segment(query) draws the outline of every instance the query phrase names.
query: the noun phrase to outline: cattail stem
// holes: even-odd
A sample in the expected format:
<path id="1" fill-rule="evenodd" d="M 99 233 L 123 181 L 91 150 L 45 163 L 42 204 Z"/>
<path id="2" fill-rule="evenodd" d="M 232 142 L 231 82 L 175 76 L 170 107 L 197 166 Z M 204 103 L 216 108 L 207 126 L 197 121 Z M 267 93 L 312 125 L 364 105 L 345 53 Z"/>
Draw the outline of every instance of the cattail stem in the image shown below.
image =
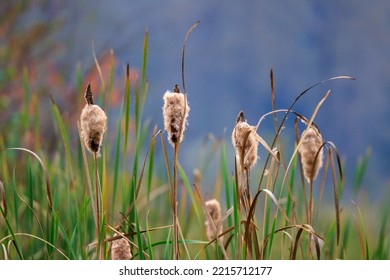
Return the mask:
<path id="1" fill-rule="evenodd" d="M 94 156 L 95 176 L 95 191 L 96 211 L 96 215 L 97 219 L 96 228 L 96 237 L 98 242 L 97 251 L 97 255 L 99 259 L 103 259 L 103 253 L 101 240 L 100 235 L 101 224 L 100 211 L 101 213 L 100 204 L 100 194 L 99 190 L 98 173 L 97 158 L 97 154 L 98 153 L 94 152 Z"/>
<path id="2" fill-rule="evenodd" d="M 173 171 L 174 173 L 172 202 L 173 212 L 173 229 L 174 233 L 173 236 L 173 246 L 174 260 L 178 260 L 179 256 L 178 235 L 178 227 L 177 206 L 177 170 L 178 156 L 179 144 L 177 141 L 174 146 L 174 156 Z"/>

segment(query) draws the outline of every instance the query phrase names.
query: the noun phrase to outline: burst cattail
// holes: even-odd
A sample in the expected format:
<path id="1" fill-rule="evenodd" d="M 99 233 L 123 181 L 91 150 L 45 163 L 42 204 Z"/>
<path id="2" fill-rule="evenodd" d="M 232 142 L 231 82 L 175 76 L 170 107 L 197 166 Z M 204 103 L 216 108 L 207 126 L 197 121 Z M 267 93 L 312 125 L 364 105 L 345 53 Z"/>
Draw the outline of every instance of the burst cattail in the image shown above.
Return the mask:
<path id="1" fill-rule="evenodd" d="M 207 201 L 206 202 L 207 209 L 212 219 L 212 222 L 207 216 L 205 223 L 206 232 L 207 236 L 210 241 L 217 237 L 216 236 L 214 228 L 212 223 L 215 223 L 214 224 L 217 229 L 217 232 L 219 236 L 223 231 L 222 224 L 218 225 L 221 219 L 221 209 L 220 204 L 216 199 L 212 199 Z M 219 237 L 220 240 L 223 241 L 223 236 Z"/>
<path id="2" fill-rule="evenodd" d="M 132 257 L 131 251 L 130 244 L 125 238 L 122 238 L 112 241 L 111 254 L 112 261 L 113 260 L 130 260 Z M 119 236 L 121 236 L 115 232 L 114 237 Z"/>
<path id="3" fill-rule="evenodd" d="M 323 151 L 322 146 L 323 142 L 322 137 L 319 131 L 315 127 L 311 127 L 305 130 L 302 134 L 303 139 L 298 151 L 299 151 L 301 158 L 301 162 L 303 167 L 304 175 L 306 179 L 309 183 L 316 178 L 319 170 L 322 166 L 323 158 Z"/>
<path id="4" fill-rule="evenodd" d="M 180 143 L 183 139 L 184 132 L 186 127 L 188 114 L 190 109 L 183 93 L 181 93 L 179 88 L 176 83 L 173 92 L 167 90 L 163 97 L 164 103 L 163 112 L 164 124 L 164 128 L 168 133 L 168 140 L 173 147 L 178 141 Z"/>
<path id="5" fill-rule="evenodd" d="M 81 136 L 87 148 L 91 153 L 96 153 L 98 157 L 100 154 L 100 147 L 102 143 L 103 137 L 106 130 L 106 124 L 107 118 L 105 113 L 99 106 L 94 104 L 90 84 L 88 84 L 85 96 L 87 103 L 83 109 L 80 117 L 81 129 Z"/>
<path id="6" fill-rule="evenodd" d="M 256 137 L 255 127 L 248 124 L 246 121 L 244 113 L 241 111 L 238 115 L 235 126 L 232 133 L 232 141 L 234 148 L 235 146 L 236 154 L 239 163 L 243 162 L 243 169 L 249 169 L 254 166 L 258 158 L 257 154 L 258 144 Z M 245 145 L 245 151 L 244 146 L 245 137 L 249 132 Z M 241 159 L 244 151 L 244 156 L 243 161 Z"/>

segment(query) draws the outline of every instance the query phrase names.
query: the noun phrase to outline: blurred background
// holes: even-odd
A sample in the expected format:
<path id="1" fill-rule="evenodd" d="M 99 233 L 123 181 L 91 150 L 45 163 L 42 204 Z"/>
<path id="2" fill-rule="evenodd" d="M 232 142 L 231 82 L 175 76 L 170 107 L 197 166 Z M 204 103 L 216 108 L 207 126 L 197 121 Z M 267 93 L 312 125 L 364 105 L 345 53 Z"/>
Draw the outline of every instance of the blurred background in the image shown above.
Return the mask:
<path id="1" fill-rule="evenodd" d="M 13 0 L 0 2 L 0 129 L 5 131 L 17 123 L 15 114 L 23 105 L 25 81 L 28 80 L 29 91 L 37 94 L 40 113 L 40 125 L 45 137 L 43 150 L 50 151 L 56 143 L 50 113 L 50 93 L 57 102 L 63 116 L 75 127 L 81 108 L 75 105 L 83 93 L 77 90 L 78 82 L 83 90 L 89 81 L 97 92 L 102 86 L 94 61 L 93 48 L 106 79 L 111 58 L 115 57 L 115 75 L 111 106 L 111 122 L 116 123 L 115 115 L 124 96 L 124 80 L 126 63 L 130 63 L 132 86 L 140 73 L 144 33 L 148 29 L 149 37 L 147 65 L 148 94 L 143 118 L 162 128 L 162 96 L 167 89 L 172 89 L 175 83 L 181 84 L 181 49 L 186 30 L 198 20 L 202 21 L 187 41 L 185 67 L 186 87 L 191 110 L 180 160 L 191 171 L 199 160 L 199 150 L 208 135 L 226 139 L 231 150 L 230 137 L 239 110 L 245 111 L 249 123 L 255 125 L 260 117 L 271 109 L 269 71 L 274 70 L 277 108 L 287 108 L 301 91 L 313 84 L 332 76 L 351 75 L 357 80 L 340 80 L 329 82 L 314 89 L 297 103 L 294 110 L 308 117 L 328 89 L 333 91 L 315 118 L 321 129 L 324 139 L 332 141 L 338 148 L 347 171 L 347 187 L 352 184 L 356 162 L 367 152 L 371 154 L 363 189 L 374 199 L 382 194 L 389 185 L 390 147 L 390 65 L 390 6 L 386 0 L 370 1 L 359 0 L 297 1 L 214 1 L 199 0 L 133 1 L 126 0 L 106 1 Z M 270 143 L 274 132 L 272 117 L 268 117 L 260 127 L 259 133 Z M 286 125 L 286 141 L 293 143 L 293 117 Z M 33 146 L 33 137 L 26 132 L 20 145 Z M 77 80 L 78 72 L 83 81 Z M 262 150 L 260 157 L 266 157 Z"/>

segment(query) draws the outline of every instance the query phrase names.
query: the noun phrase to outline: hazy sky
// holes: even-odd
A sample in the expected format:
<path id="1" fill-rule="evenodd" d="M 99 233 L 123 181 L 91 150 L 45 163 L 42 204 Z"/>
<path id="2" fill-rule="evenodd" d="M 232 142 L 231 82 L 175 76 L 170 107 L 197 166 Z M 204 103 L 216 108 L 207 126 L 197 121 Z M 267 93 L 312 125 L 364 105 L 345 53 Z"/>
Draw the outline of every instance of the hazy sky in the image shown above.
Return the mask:
<path id="1" fill-rule="evenodd" d="M 316 88 L 298 104 L 295 109 L 308 117 L 327 89 L 332 89 L 331 95 L 321 109 L 316 120 L 322 130 L 324 138 L 334 142 L 347 162 L 347 170 L 352 171 L 358 156 L 363 154 L 368 146 L 373 147 L 367 180 L 368 185 L 377 184 L 382 191 L 389 179 L 390 151 L 390 81 L 389 77 L 390 45 L 390 6 L 386 0 L 380 1 L 348 0 L 308 1 L 181 1 L 177 0 L 161 1 L 111 1 L 108 6 L 106 0 L 93 1 L 54 1 L 42 7 L 38 5 L 27 14 L 24 21 L 56 19 L 60 21 L 59 26 L 48 42 L 60 42 L 64 46 L 54 61 L 60 65 L 68 75 L 69 83 L 74 83 L 76 64 L 80 62 L 84 71 L 93 65 L 91 46 L 93 41 L 97 53 L 113 49 L 117 57 L 119 76 L 123 75 L 124 65 L 128 62 L 140 68 L 144 30 L 148 27 L 149 37 L 148 75 L 149 93 L 144 116 L 161 127 L 162 94 L 176 83 L 181 83 L 181 47 L 187 29 L 198 20 L 202 21 L 189 39 L 186 51 L 186 86 L 191 107 L 190 124 L 183 147 L 196 156 L 198 145 L 209 132 L 221 137 L 225 128 L 228 142 L 238 111 L 245 110 L 249 123 L 256 123 L 259 117 L 271 109 L 269 78 L 270 66 L 274 68 L 277 100 L 277 107 L 286 109 L 298 93 L 314 83 L 333 76 L 348 75 L 355 77 L 356 81 L 335 81 Z M 260 130 L 267 140 L 273 126 L 271 119 Z M 194 162 L 188 159 L 190 166 Z M 287 124 L 292 127 L 292 120 Z"/>

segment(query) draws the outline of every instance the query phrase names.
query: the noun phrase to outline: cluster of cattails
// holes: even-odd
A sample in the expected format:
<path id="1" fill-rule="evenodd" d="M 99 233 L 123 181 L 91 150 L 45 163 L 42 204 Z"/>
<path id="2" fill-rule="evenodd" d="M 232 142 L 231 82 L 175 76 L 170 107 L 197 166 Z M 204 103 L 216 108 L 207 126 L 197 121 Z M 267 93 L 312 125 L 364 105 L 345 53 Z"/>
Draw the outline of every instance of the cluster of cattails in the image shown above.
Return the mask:
<path id="1" fill-rule="evenodd" d="M 222 224 L 220 224 L 221 218 L 221 210 L 220 203 L 215 199 L 213 199 L 211 200 L 206 201 L 207 210 L 211 216 L 212 220 L 210 220 L 207 215 L 207 217 L 205 223 L 205 227 L 207 236 L 209 240 L 209 241 L 213 240 L 223 232 Z M 222 236 L 218 238 L 222 241 L 223 241 L 223 236 Z M 217 230 L 218 231 L 215 231 L 215 227 Z M 213 223 L 215 225 L 214 229 Z"/>
<path id="2" fill-rule="evenodd" d="M 130 243 L 125 239 L 127 238 L 120 238 L 113 241 L 112 240 L 111 253 L 111 259 L 114 260 L 130 260 L 132 257 Z M 114 237 L 120 236 L 120 235 L 116 233 L 115 232 Z"/>
<path id="3" fill-rule="evenodd" d="M 163 111 L 164 124 L 164 128 L 168 133 L 168 140 L 173 147 L 176 143 L 180 143 L 184 137 L 184 133 L 187 123 L 187 119 L 190 109 L 184 94 L 180 92 L 178 85 L 176 84 L 173 91 L 166 91 L 163 97 L 164 102 Z"/>
<path id="4" fill-rule="evenodd" d="M 89 83 L 85 94 L 85 98 L 87 103 L 83 109 L 80 117 L 81 129 L 81 136 L 84 142 L 86 147 L 90 152 L 99 156 L 100 154 L 100 148 L 103 140 L 103 136 L 106 130 L 107 117 L 105 113 L 99 106 L 94 104 L 90 85 Z"/>
<path id="5" fill-rule="evenodd" d="M 319 131 L 315 127 L 310 127 L 303 132 L 301 138 L 302 142 L 298 150 L 301 157 L 301 161 L 303 168 L 304 175 L 306 179 L 309 183 L 313 181 L 317 176 L 319 170 L 322 166 L 323 160 L 323 147 L 322 149 L 323 142 L 322 137 Z"/>
<path id="6" fill-rule="evenodd" d="M 258 146 L 258 142 L 256 138 L 256 134 L 255 127 L 248 124 L 246 120 L 243 112 L 241 111 L 238 115 L 235 126 L 232 133 L 232 142 L 236 152 L 236 157 L 239 163 L 243 164 L 242 168 L 248 170 L 256 164 L 258 156 L 257 154 Z"/>

